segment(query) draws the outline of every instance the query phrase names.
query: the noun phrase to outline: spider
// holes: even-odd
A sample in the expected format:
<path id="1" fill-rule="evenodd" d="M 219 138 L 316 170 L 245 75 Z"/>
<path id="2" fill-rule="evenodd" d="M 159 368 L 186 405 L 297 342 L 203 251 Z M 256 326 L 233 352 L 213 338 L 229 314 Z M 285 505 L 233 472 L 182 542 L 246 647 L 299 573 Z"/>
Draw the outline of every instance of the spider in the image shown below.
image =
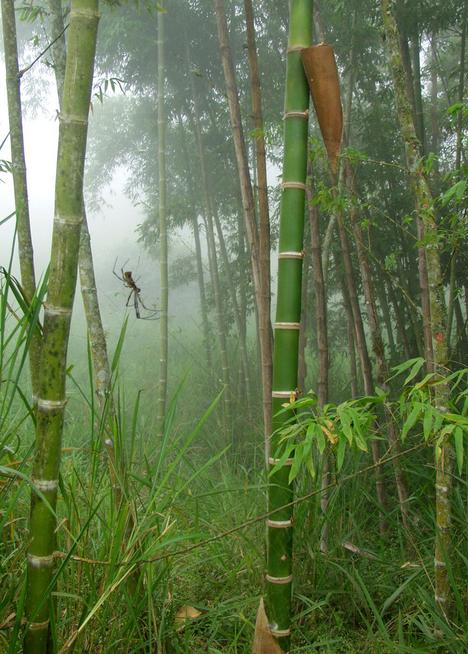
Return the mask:
<path id="1" fill-rule="evenodd" d="M 141 290 L 136 284 L 131 271 L 124 271 L 123 266 L 121 269 L 121 276 L 118 275 L 115 270 L 117 263 L 117 259 L 116 259 L 113 270 L 113 274 L 123 283 L 125 287 L 131 289 L 131 290 L 126 303 L 126 307 L 129 307 L 133 299 L 133 305 L 137 319 L 150 320 L 158 320 L 160 311 L 159 309 L 151 309 L 145 306 L 140 294 Z M 146 316 L 142 316 L 140 312 L 140 306 L 149 314 Z M 122 265 L 125 266 L 128 260 Z"/>

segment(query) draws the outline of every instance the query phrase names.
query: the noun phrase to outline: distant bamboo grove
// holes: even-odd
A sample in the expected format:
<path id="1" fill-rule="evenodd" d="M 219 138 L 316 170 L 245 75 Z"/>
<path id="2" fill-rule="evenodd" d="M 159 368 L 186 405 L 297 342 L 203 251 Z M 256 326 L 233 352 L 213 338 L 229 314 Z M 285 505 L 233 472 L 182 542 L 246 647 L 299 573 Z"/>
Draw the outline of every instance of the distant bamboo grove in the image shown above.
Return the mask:
<path id="1" fill-rule="evenodd" d="M 1 1 L 8 132 L 1 142 L 0 174 L 13 208 L 0 213 L 0 228 L 13 235 L 0 268 L 0 652 L 17 653 L 114 652 L 291 654 L 302 652 L 460 652 L 466 649 L 466 448 L 468 429 L 468 279 L 466 46 L 468 1 L 427 2 L 343 0 L 116 2 L 92 0 Z M 56 119 L 58 142 L 50 259 L 43 267 L 34 256 L 37 215 L 28 191 L 30 144 L 26 136 L 31 107 Z M 105 244 L 93 239 L 93 219 L 109 201 L 111 185 L 124 176 L 126 192 L 143 219 L 135 228 L 135 242 L 152 257 L 152 273 L 141 281 L 133 261 L 122 260 L 112 228 Z M 102 269 L 115 290 L 117 313 L 106 308 Z M 185 297 L 182 323 L 173 316 L 180 297 Z"/>

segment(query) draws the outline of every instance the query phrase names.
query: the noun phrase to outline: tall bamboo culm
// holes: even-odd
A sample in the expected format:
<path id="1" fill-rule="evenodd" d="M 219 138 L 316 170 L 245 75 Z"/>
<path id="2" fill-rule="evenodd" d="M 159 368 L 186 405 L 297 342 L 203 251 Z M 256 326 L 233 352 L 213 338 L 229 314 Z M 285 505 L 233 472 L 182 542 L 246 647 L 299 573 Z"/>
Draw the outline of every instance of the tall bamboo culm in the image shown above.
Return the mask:
<path id="1" fill-rule="evenodd" d="M 21 75 L 19 70 L 14 0 L 1 0 L 3 35 L 8 109 L 10 133 L 12 171 L 14 190 L 21 283 L 27 301 L 31 302 L 36 290 L 33 249 L 31 234 L 25 158 L 22 118 L 21 89 Z M 35 332 L 32 338 L 29 351 L 31 380 L 33 395 L 36 397 L 40 362 L 41 340 L 39 332 Z"/>
<path id="2" fill-rule="evenodd" d="M 305 188 L 307 161 L 309 89 L 302 65 L 300 50 L 310 46 L 312 36 L 313 0 L 289 0 L 289 29 L 285 100 L 283 172 L 280 223 L 278 280 L 273 367 L 271 456 L 269 460 L 270 470 L 277 462 L 280 430 L 287 417 L 278 414 L 283 404 L 295 398 L 297 385 L 299 333 L 300 329 L 305 199 Z M 289 650 L 290 634 L 292 583 L 292 507 L 282 508 L 293 500 L 293 488 L 289 481 L 290 466 L 288 462 L 270 477 L 269 492 L 269 511 L 274 512 L 267 521 L 268 543 L 266 584 L 267 588 L 267 613 L 271 631 L 284 653 Z"/>
<path id="3" fill-rule="evenodd" d="M 82 298 L 86 319 L 94 376 L 94 383 L 99 411 L 98 422 L 105 416 L 104 443 L 109 459 L 109 470 L 113 486 L 115 503 L 118 509 L 122 499 L 121 484 L 124 478 L 124 471 L 122 453 L 119 453 L 119 462 L 117 462 L 114 440 L 115 414 L 115 407 L 112 395 L 112 378 L 105 333 L 101 314 L 94 270 L 94 265 L 85 202 L 83 197 L 83 212 L 80 243 L 79 260 L 79 274 Z M 59 105 L 61 107 L 62 101 L 66 62 L 66 52 L 65 25 L 61 0 L 49 0 L 49 5 L 51 24 L 51 38 L 53 42 L 52 53 Z"/>
<path id="4" fill-rule="evenodd" d="M 400 49 L 400 38 L 394 12 L 395 4 L 393 0 L 382 0 L 382 9 L 388 54 L 388 59 L 394 85 L 398 118 L 405 147 L 407 165 L 413 189 L 417 219 L 421 221 L 428 244 L 425 248 L 425 252 L 429 289 L 429 309 L 433 356 L 433 371 L 438 376 L 445 376 L 448 356 L 447 343 L 447 316 L 440 260 L 440 253 L 433 199 L 421 162 L 421 145 L 418 140 L 412 114 L 410 100 L 407 91 L 407 82 Z M 441 444 L 436 446 L 436 478 L 435 482 L 436 504 L 436 532 L 434 562 L 434 588 L 435 600 L 442 614 L 448 619 L 452 597 L 447 563 L 451 547 L 451 505 L 453 448 L 447 435 Z M 449 386 L 443 382 L 434 387 L 434 402 L 438 409 L 443 411 L 448 409 L 449 395 Z"/>
<path id="5" fill-rule="evenodd" d="M 70 324 L 77 277 L 78 257 L 82 217 L 83 178 L 89 110 L 99 14 L 97 0 L 73 0 L 71 6 L 66 67 L 60 123 L 55 196 L 55 211 L 47 301 L 45 305 L 43 346 L 39 380 L 39 394 L 37 405 L 36 449 L 32 473 L 34 487 L 31 495 L 30 538 L 27 563 L 26 626 L 24 649 L 25 654 L 44 654 L 50 641 L 51 583 L 53 577 L 56 521 L 55 517 L 65 403 L 66 362 Z"/>
<path id="6" fill-rule="evenodd" d="M 158 32 L 158 44 L 157 51 L 158 55 L 157 74 L 158 109 L 158 158 L 159 180 L 159 220 L 160 242 L 160 357 L 159 384 L 157 404 L 157 422 L 159 435 L 163 434 L 165 418 L 167 395 L 168 361 L 168 246 L 166 204 L 166 140 L 165 91 L 164 31 L 165 16 L 162 7 L 158 12 L 157 28 Z"/>

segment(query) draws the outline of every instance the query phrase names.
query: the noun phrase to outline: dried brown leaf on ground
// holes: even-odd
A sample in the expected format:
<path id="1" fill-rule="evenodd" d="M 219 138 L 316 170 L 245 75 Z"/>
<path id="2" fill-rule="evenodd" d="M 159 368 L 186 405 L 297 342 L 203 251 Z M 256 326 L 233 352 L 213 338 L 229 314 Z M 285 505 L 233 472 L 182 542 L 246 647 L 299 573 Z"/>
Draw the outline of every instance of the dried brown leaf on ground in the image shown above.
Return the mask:
<path id="1" fill-rule="evenodd" d="M 202 613 L 196 608 L 191 606 L 185 605 L 180 608 L 177 612 L 175 616 L 175 623 L 178 631 L 183 630 L 188 620 L 192 620 L 198 618 Z"/>

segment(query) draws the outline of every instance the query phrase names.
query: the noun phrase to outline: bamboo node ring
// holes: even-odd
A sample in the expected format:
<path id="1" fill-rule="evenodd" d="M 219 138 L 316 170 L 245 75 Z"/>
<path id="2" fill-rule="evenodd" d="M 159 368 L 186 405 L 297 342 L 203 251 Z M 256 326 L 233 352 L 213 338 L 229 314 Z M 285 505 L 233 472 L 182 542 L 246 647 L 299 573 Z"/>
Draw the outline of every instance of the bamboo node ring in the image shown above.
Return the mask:
<path id="1" fill-rule="evenodd" d="M 274 329 L 291 330 L 300 330 L 301 324 L 300 322 L 277 322 L 275 323 L 274 324 Z"/>
<path id="2" fill-rule="evenodd" d="M 434 559 L 434 563 L 435 567 L 446 567 L 446 563 L 435 558 Z"/>
<path id="3" fill-rule="evenodd" d="M 278 585 L 291 583 L 293 578 L 292 574 L 288 576 L 284 577 L 275 577 L 268 574 L 266 574 L 266 581 L 273 584 L 278 584 Z"/>
<path id="4" fill-rule="evenodd" d="M 28 553 L 27 557 L 29 562 L 31 566 L 35 568 L 52 567 L 54 564 L 54 558 L 55 560 L 54 554 L 45 556 L 38 556 Z"/>
<path id="5" fill-rule="evenodd" d="M 38 408 L 44 411 L 52 411 L 64 408 L 68 400 L 54 400 L 40 399 L 40 397 L 37 401 Z"/>
<path id="6" fill-rule="evenodd" d="M 289 111 L 285 112 L 283 116 L 283 120 L 285 120 L 289 118 L 302 118 L 307 120 L 309 116 L 309 112 L 310 111 L 307 110 L 303 111 Z"/>
<path id="7" fill-rule="evenodd" d="M 286 391 L 272 391 L 272 397 L 276 399 L 290 399 L 292 395 L 296 395 L 296 390 L 290 390 Z"/>
<path id="8" fill-rule="evenodd" d="M 298 44 L 299 45 L 288 46 L 287 49 L 287 53 L 297 52 L 307 48 L 308 47 L 310 47 L 306 45 L 302 45 Z"/>
<path id="9" fill-rule="evenodd" d="M 54 480 L 34 479 L 33 477 L 32 482 L 36 489 L 42 492 L 53 491 L 57 489 L 58 485 L 58 480 Z"/>
<path id="10" fill-rule="evenodd" d="M 271 635 L 277 638 L 280 638 L 290 636 L 291 632 L 291 628 L 281 630 L 270 626 L 270 631 Z"/>
<path id="11" fill-rule="evenodd" d="M 283 529 L 292 527 L 292 519 L 286 520 L 275 520 L 267 519 L 267 526 L 271 528 L 279 529 Z"/>
<path id="12" fill-rule="evenodd" d="M 268 458 L 269 465 L 277 465 L 280 461 L 282 459 L 270 457 Z M 291 466 L 293 463 L 294 459 L 292 458 L 287 458 L 283 464 L 285 466 Z"/>
<path id="13" fill-rule="evenodd" d="M 33 623 L 29 623 L 28 628 L 31 631 L 37 631 L 48 628 L 50 620 L 48 619 L 42 622 Z"/>
<path id="14" fill-rule="evenodd" d="M 278 258 L 281 259 L 298 259 L 302 260 L 304 257 L 304 251 L 283 251 L 278 254 Z"/>
<path id="15" fill-rule="evenodd" d="M 77 226 L 81 224 L 82 220 L 82 216 L 81 214 L 73 216 L 74 215 L 67 216 L 63 216 L 56 214 L 54 218 L 54 223 L 58 223 L 59 225 L 72 226 Z"/>
<path id="16" fill-rule="evenodd" d="M 93 10 L 89 9 L 78 9 L 76 8 L 70 11 L 70 18 L 74 17 L 78 17 L 94 19 L 99 19 L 101 15 L 98 11 Z"/>
<path id="17" fill-rule="evenodd" d="M 46 303 L 45 302 L 44 309 L 45 307 L 45 312 L 49 314 L 67 316 L 71 315 L 73 309 L 69 308 L 56 306 Z"/>
<path id="18" fill-rule="evenodd" d="M 88 126 L 88 119 L 72 114 L 64 114 L 60 113 L 59 118 L 60 122 L 64 124 L 72 124 L 84 126 Z"/>
<path id="19" fill-rule="evenodd" d="M 302 182 L 288 181 L 282 183 L 282 186 L 281 184 L 283 190 L 288 189 L 306 190 L 306 184 Z"/>
<path id="20" fill-rule="evenodd" d="M 436 595 L 435 594 L 434 598 L 437 602 L 441 603 L 445 603 L 447 600 L 447 598 L 442 596 Z"/>

